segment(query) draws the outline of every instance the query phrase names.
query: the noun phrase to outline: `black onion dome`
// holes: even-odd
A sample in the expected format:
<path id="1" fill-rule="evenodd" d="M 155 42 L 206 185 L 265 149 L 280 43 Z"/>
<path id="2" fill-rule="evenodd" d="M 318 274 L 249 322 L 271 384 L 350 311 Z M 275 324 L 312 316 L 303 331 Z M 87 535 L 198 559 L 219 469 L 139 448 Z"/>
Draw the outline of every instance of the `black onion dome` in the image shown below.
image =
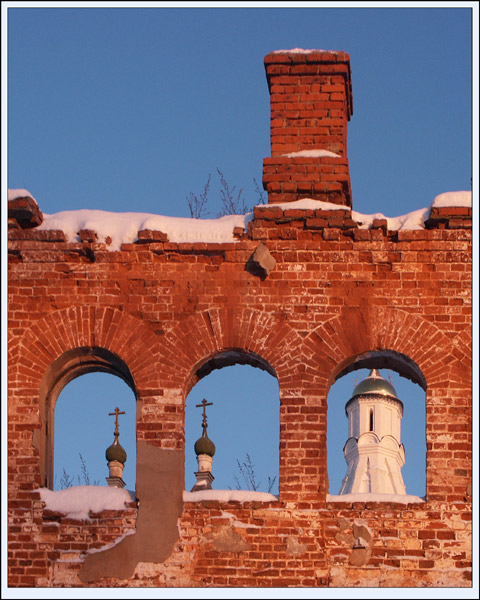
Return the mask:
<path id="1" fill-rule="evenodd" d="M 123 464 L 125 463 L 127 458 L 127 454 L 123 447 L 119 443 L 116 439 L 113 444 L 107 449 L 105 454 L 107 462 L 117 461 Z"/>
<path id="2" fill-rule="evenodd" d="M 206 434 L 203 434 L 195 443 L 194 448 L 196 455 L 204 454 L 208 455 L 212 457 L 215 453 L 215 444 L 210 440 Z"/>

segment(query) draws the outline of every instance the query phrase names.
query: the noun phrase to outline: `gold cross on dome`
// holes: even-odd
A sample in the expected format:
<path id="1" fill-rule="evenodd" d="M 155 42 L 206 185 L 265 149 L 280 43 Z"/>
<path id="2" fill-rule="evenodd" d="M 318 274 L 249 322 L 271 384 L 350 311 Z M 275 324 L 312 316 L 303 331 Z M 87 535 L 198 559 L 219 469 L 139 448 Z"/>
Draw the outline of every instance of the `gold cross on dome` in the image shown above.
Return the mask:
<path id="1" fill-rule="evenodd" d="M 208 403 L 206 399 L 203 399 L 201 403 L 201 404 L 196 405 L 196 407 L 202 407 L 203 405 L 203 411 L 202 415 L 203 417 L 202 426 L 204 429 L 204 431 L 207 427 L 207 425 L 206 406 L 213 405 L 213 402 Z"/>
<path id="2" fill-rule="evenodd" d="M 120 411 L 118 407 L 116 407 L 114 412 L 108 414 L 111 416 L 115 415 L 115 430 L 114 434 L 117 438 L 119 434 L 118 425 L 119 425 L 118 420 L 118 416 L 123 414 L 127 414 L 123 411 Z"/>

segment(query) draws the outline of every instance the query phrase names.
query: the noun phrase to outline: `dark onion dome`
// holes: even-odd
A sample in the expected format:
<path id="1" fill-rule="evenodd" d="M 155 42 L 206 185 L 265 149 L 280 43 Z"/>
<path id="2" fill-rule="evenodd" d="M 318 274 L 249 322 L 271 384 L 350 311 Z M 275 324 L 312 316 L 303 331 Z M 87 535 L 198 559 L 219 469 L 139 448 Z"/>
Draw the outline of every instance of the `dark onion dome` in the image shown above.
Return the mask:
<path id="1" fill-rule="evenodd" d="M 119 443 L 117 438 L 112 445 L 107 449 L 105 454 L 107 462 L 117 461 L 123 464 L 126 462 L 127 456 L 126 452 L 123 447 Z"/>
<path id="2" fill-rule="evenodd" d="M 368 377 L 361 381 L 354 389 L 352 396 L 353 397 L 366 394 L 375 394 L 387 396 L 394 399 L 398 399 L 396 391 L 393 385 L 382 377 L 376 369 L 372 369 Z"/>
<path id="3" fill-rule="evenodd" d="M 212 457 L 215 453 L 215 445 L 208 437 L 204 431 L 204 434 L 196 441 L 194 446 L 194 450 L 197 456 L 201 454 L 205 454 Z"/>

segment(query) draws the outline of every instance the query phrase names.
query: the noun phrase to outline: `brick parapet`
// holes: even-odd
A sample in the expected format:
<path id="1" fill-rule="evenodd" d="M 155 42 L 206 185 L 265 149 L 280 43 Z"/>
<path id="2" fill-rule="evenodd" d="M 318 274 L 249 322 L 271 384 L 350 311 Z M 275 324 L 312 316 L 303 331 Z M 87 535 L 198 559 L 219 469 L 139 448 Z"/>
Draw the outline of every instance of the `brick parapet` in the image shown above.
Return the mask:
<path id="1" fill-rule="evenodd" d="M 88 230 L 78 232 L 81 242 L 67 242 L 65 233 L 59 230 L 11 229 L 8 233 L 9 261 L 14 262 L 29 261 L 34 262 L 72 260 L 86 263 L 100 261 L 127 262 L 140 260 L 175 260 L 175 256 L 183 257 L 190 255 L 197 261 L 220 263 L 240 251 L 248 252 L 257 241 L 332 241 L 349 238 L 358 243 L 380 241 L 404 242 L 424 241 L 429 243 L 429 248 L 433 249 L 431 242 L 438 240 L 471 241 L 471 209 L 454 210 L 453 222 L 447 219 L 447 212 L 442 208 L 441 218 L 429 219 L 427 229 L 417 230 L 389 230 L 387 220 L 376 219 L 368 229 L 362 228 L 352 217 L 351 209 L 339 206 L 338 210 L 286 208 L 273 204 L 254 207 L 254 218 L 242 234 L 237 230 L 236 242 L 214 244 L 208 243 L 176 243 L 168 241 L 168 236 L 163 232 L 147 230 L 138 231 L 138 242 L 121 244 L 121 252 L 109 251 L 110 240 L 98 243 L 96 232 Z M 466 215 L 461 227 L 457 227 L 456 220 L 462 218 L 460 212 L 465 215 L 470 210 L 470 216 Z M 455 232 L 454 236 L 449 238 L 447 231 Z"/>
<path id="2" fill-rule="evenodd" d="M 8 200 L 8 229 L 28 229 L 40 225 L 43 221 L 43 215 L 34 199 L 29 196 L 20 196 L 12 200 Z"/>
<path id="3" fill-rule="evenodd" d="M 178 522 L 180 539 L 165 563 L 138 564 L 132 577 L 125 579 L 107 577 L 95 582 L 83 582 L 80 573 L 87 553 L 114 544 L 127 535 L 134 535 L 136 512 L 135 508 L 92 515 L 90 521 L 79 521 L 48 511 L 37 501 L 33 510 L 24 514 L 21 522 L 15 517 L 11 518 L 9 555 L 10 585 L 21 587 L 39 586 L 98 587 L 143 587 L 152 585 L 170 587 L 341 587 L 353 585 L 364 587 L 471 587 L 471 548 L 467 541 L 471 532 L 471 506 L 467 503 L 346 503 L 328 502 L 324 507 L 314 511 L 279 502 L 224 502 L 220 501 L 186 502 Z"/>
<path id="4" fill-rule="evenodd" d="M 424 224 L 427 229 L 432 229 L 436 228 L 441 229 L 457 229 L 472 228 L 472 208 L 463 206 L 438 207 L 432 206 L 429 217 Z"/>

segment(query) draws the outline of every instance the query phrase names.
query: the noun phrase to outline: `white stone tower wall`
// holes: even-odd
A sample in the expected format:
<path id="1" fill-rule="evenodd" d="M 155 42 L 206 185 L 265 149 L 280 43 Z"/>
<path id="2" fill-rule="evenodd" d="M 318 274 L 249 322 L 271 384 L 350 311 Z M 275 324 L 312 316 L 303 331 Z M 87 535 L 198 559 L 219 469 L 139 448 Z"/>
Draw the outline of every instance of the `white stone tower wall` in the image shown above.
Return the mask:
<path id="1" fill-rule="evenodd" d="M 355 388 L 353 398 L 347 403 L 346 410 L 349 422 L 348 427 L 349 437 L 344 448 L 345 459 L 348 466 L 346 475 L 342 483 L 340 494 L 355 493 L 375 493 L 406 494 L 401 470 L 405 462 L 405 454 L 401 439 L 401 421 L 403 414 L 403 405 L 397 398 L 393 386 L 383 379 L 377 371 L 373 370 L 369 376 Z"/>

